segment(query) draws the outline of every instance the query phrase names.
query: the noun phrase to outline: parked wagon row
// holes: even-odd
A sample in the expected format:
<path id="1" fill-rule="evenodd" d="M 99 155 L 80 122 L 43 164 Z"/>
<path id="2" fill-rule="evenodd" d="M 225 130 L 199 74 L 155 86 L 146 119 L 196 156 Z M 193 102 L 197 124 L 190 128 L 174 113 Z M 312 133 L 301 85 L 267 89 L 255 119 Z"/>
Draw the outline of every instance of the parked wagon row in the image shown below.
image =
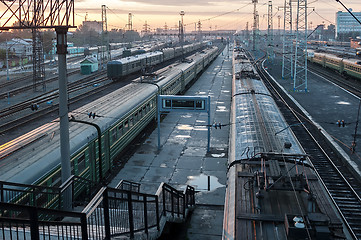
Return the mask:
<path id="1" fill-rule="evenodd" d="M 71 121 L 69 125 L 70 139 L 71 165 L 72 175 L 80 176 L 93 181 L 101 181 L 100 176 L 106 176 L 117 164 L 116 159 L 119 154 L 150 122 L 156 118 L 157 100 L 158 94 L 177 94 L 183 92 L 190 83 L 217 56 L 218 50 L 215 46 L 192 56 L 192 60 L 174 65 L 159 75 L 155 85 L 146 83 L 132 83 L 78 109 L 71 113 L 76 119 L 91 122 L 99 126 L 101 130 L 101 158 L 99 154 L 99 147 L 97 132 L 95 127 Z M 60 165 L 61 159 L 59 141 L 60 143 L 59 121 L 53 121 L 32 131 L 26 135 L 0 146 L 0 158 L 3 164 L 0 169 L 0 181 L 47 186 L 59 186 L 61 182 L 61 170 Z M 89 111 L 97 114 L 95 118 L 88 118 Z M 75 190 L 77 195 L 83 189 L 80 187 Z M 14 148 L 21 145 L 21 148 Z"/>

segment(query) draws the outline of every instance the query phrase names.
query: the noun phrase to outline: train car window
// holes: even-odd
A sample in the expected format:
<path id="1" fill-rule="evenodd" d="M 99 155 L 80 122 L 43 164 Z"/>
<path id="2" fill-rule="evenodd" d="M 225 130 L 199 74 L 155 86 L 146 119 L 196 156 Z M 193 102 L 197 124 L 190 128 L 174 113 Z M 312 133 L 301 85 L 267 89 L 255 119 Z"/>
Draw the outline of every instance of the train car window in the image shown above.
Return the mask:
<path id="1" fill-rule="evenodd" d="M 54 187 L 62 185 L 61 184 L 61 173 L 59 169 L 52 177 L 52 185 L 50 186 Z"/>
<path id="2" fill-rule="evenodd" d="M 134 115 L 135 122 L 136 121 L 138 121 L 138 113 L 137 111 Z"/>
<path id="3" fill-rule="evenodd" d="M 150 103 L 148 101 L 147 106 L 147 112 L 150 108 Z"/>
<path id="4" fill-rule="evenodd" d="M 138 116 L 139 114 L 139 118 L 143 117 L 142 116 L 142 109 L 140 109 L 139 112 Z"/>
<path id="5" fill-rule="evenodd" d="M 112 143 L 116 141 L 117 139 L 117 137 L 118 133 L 117 128 L 115 128 L 111 131 L 111 135 Z"/>
<path id="6" fill-rule="evenodd" d="M 123 125 L 122 124 L 118 126 L 118 135 L 119 137 L 122 136 L 123 132 Z"/>
<path id="7" fill-rule="evenodd" d="M 133 117 L 129 118 L 129 126 L 130 128 L 133 127 L 134 123 L 133 122 Z"/>
<path id="8" fill-rule="evenodd" d="M 84 152 L 78 159 L 77 168 L 77 172 L 78 174 L 84 171 L 86 167 L 85 154 Z"/>
<path id="9" fill-rule="evenodd" d="M 146 108 L 146 106 L 143 106 L 143 114 L 145 115 L 147 111 Z"/>
<path id="10" fill-rule="evenodd" d="M 75 160 L 72 160 L 71 163 L 71 172 L 74 176 L 75 174 Z"/>
<path id="11" fill-rule="evenodd" d="M 129 124 L 128 120 L 124 122 L 124 128 L 126 132 L 129 126 Z"/>

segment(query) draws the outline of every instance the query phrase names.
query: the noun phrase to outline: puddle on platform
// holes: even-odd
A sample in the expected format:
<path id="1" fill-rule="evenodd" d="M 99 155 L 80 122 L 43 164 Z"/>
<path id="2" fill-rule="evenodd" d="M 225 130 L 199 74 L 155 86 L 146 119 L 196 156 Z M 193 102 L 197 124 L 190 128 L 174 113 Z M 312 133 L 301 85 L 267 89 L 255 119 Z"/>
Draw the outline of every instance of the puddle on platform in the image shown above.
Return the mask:
<path id="1" fill-rule="evenodd" d="M 201 175 L 195 176 L 188 176 L 187 178 L 188 180 L 186 184 L 195 187 L 195 190 L 198 191 L 208 191 L 208 179 L 208 175 L 202 174 Z M 209 185 L 210 186 L 209 191 L 212 191 L 216 189 L 225 186 L 218 182 L 218 178 L 214 176 L 209 176 L 210 177 L 209 180 L 210 184 Z"/>
<path id="2" fill-rule="evenodd" d="M 221 153 L 219 154 L 211 154 L 212 157 L 217 158 L 221 158 L 227 155 L 225 153 Z"/>
<path id="3" fill-rule="evenodd" d="M 216 111 L 219 112 L 224 112 L 228 111 L 226 107 L 224 106 L 217 106 L 217 107 Z"/>
<path id="4" fill-rule="evenodd" d="M 351 103 L 350 102 L 340 101 L 338 102 L 336 102 L 336 104 L 343 105 L 351 105 Z"/>
<path id="5" fill-rule="evenodd" d="M 185 124 L 183 124 L 176 127 L 180 130 L 193 130 L 193 127 L 191 125 Z"/>
<path id="6" fill-rule="evenodd" d="M 189 138 L 192 136 L 188 135 L 176 135 L 175 138 Z"/>

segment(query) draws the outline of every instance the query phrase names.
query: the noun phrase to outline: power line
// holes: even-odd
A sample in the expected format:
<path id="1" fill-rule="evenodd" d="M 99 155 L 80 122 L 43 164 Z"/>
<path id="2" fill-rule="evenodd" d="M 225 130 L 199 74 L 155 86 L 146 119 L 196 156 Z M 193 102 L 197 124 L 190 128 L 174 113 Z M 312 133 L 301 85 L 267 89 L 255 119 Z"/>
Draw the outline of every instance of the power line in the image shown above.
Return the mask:
<path id="1" fill-rule="evenodd" d="M 208 18 L 204 19 L 194 22 L 188 23 L 189 24 L 184 24 L 184 26 L 191 25 L 193 25 L 199 22 L 199 21 L 202 22 L 212 20 L 212 19 L 220 17 L 226 15 L 236 12 L 250 5 L 251 5 L 251 3 L 247 3 L 249 4 L 246 4 L 243 6 L 239 8 L 228 12 L 222 13 L 218 15 Z"/>

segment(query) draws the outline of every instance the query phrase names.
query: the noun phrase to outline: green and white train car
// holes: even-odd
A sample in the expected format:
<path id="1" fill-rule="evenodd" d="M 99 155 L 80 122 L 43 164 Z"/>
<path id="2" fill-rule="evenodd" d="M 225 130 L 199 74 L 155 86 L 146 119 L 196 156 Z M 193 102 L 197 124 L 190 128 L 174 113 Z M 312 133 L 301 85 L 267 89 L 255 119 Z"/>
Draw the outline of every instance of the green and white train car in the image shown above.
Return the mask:
<path id="1" fill-rule="evenodd" d="M 320 53 L 316 53 L 316 52 L 313 54 L 308 54 L 308 60 L 311 62 L 319 64 L 323 66 L 323 67 L 327 67 L 333 69 L 341 74 L 343 74 L 351 76 L 356 78 L 361 79 L 361 61 L 356 59 L 350 59 L 342 58 L 332 54 Z M 308 50 L 309 52 L 313 50 Z"/>
<path id="2" fill-rule="evenodd" d="M 156 116 L 157 105 L 156 101 L 158 94 L 177 94 L 183 92 L 188 84 L 195 79 L 200 70 L 198 66 L 203 66 L 203 70 L 217 55 L 218 49 L 214 47 L 192 56 L 193 60 L 172 66 L 159 75 L 158 81 L 154 84 L 142 83 L 132 83 L 78 109 L 70 113 L 75 119 L 91 122 L 99 126 L 102 133 L 101 139 L 102 157 L 102 175 L 106 176 L 116 164 L 115 161 L 119 155 L 125 148 Z M 47 186 L 59 186 L 61 182 L 61 170 L 60 141 L 59 122 L 55 120 L 40 127 L 10 142 L 0 146 L 0 151 L 7 154 L 0 157 L 3 165 L 0 169 L 0 181 Z M 99 155 L 97 130 L 92 126 L 76 122 L 69 122 L 71 162 L 72 174 L 94 181 L 99 182 Z M 87 117 L 89 112 L 96 113 L 96 118 Z M 80 187 L 74 191 L 81 191 Z"/>

